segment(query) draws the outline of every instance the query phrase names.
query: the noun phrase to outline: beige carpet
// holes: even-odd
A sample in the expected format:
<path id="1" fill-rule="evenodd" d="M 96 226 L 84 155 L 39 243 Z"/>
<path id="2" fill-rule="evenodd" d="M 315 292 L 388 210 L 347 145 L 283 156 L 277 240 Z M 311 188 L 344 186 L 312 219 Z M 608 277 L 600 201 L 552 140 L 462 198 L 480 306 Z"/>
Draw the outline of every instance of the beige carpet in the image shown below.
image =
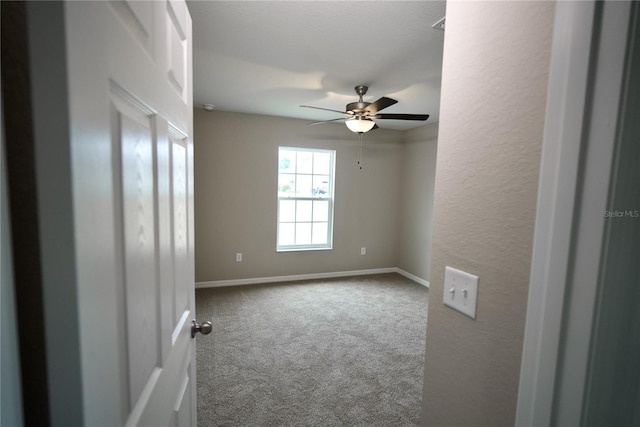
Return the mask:
<path id="1" fill-rule="evenodd" d="M 198 319 L 212 319 L 214 328 L 210 336 L 199 336 L 197 342 L 198 426 L 418 426 L 420 413 L 426 332 L 427 288 L 396 274 L 196 290 Z"/>

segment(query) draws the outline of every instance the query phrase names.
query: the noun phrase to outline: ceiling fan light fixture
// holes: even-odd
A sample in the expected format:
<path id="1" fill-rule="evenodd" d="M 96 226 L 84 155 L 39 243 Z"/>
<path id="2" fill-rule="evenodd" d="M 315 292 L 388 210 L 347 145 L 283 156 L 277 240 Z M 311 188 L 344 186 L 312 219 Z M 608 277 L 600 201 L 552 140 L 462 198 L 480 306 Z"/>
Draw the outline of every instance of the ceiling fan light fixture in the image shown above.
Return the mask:
<path id="1" fill-rule="evenodd" d="M 369 131 L 375 126 L 375 122 L 370 119 L 359 117 L 354 117 L 345 121 L 345 123 L 349 129 L 353 132 L 358 133 L 364 133 Z"/>

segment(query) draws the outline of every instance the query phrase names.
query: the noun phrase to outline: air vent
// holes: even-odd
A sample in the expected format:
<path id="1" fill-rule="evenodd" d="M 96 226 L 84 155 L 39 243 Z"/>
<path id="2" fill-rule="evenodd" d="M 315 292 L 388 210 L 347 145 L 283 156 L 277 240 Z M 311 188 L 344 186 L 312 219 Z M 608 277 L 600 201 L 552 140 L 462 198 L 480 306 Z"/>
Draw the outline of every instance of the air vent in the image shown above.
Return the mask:
<path id="1" fill-rule="evenodd" d="M 432 29 L 433 28 L 437 30 L 444 31 L 445 29 L 445 21 L 446 17 L 442 17 L 442 18 L 432 25 Z"/>

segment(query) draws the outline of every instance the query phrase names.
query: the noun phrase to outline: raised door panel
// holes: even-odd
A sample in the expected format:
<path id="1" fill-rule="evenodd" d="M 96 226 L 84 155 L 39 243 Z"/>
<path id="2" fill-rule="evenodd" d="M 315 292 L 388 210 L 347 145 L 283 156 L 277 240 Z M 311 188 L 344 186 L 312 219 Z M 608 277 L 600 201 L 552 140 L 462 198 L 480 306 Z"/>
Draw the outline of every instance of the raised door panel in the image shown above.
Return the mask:
<path id="1" fill-rule="evenodd" d="M 183 378 L 181 382 L 181 392 L 176 400 L 176 404 L 174 406 L 174 412 L 171 425 L 176 427 L 189 426 L 193 424 L 191 411 L 192 393 L 192 385 L 189 373 L 187 373 Z"/>
<path id="2" fill-rule="evenodd" d="M 130 392 L 132 405 L 138 400 L 145 385 L 158 365 L 158 293 L 156 282 L 154 219 L 152 144 L 151 129 L 121 114 L 120 118 L 122 167 L 122 180 L 124 239 L 125 295 L 127 327 Z"/>
<path id="3" fill-rule="evenodd" d="M 175 292 L 175 317 L 180 318 L 188 308 L 190 303 L 189 298 L 189 292 L 184 286 L 180 286 L 180 282 L 188 280 L 190 265 L 189 253 L 188 218 L 189 218 L 187 193 L 188 189 L 187 184 L 187 155 L 186 142 L 178 139 L 174 137 L 170 137 L 172 149 L 172 155 L 173 225 L 174 264 L 176 281 Z"/>
<path id="4" fill-rule="evenodd" d="M 121 274 L 118 296 L 119 302 L 119 334 L 122 356 L 123 371 L 128 374 L 121 384 L 123 394 L 127 396 L 124 408 L 131 412 L 140 400 L 145 390 L 153 387 L 161 371 L 162 361 L 160 342 L 160 295 L 157 275 L 156 206 L 156 185 L 154 172 L 155 120 L 152 113 L 133 97 L 121 90 L 111 92 L 112 110 L 112 133 L 114 177 L 114 196 L 116 241 Z"/>
<path id="5" fill-rule="evenodd" d="M 157 232 L 156 236 L 158 249 L 159 266 L 158 270 L 161 301 L 160 299 L 161 312 L 160 325 L 161 331 L 161 346 L 162 360 L 165 361 L 174 343 L 174 332 L 179 319 L 175 315 L 175 302 L 173 298 L 175 291 L 175 278 L 174 273 L 172 209 L 171 146 L 168 137 L 168 122 L 161 117 L 156 116 L 156 180 Z"/>
<path id="6" fill-rule="evenodd" d="M 186 35 L 188 30 L 188 14 L 186 6 L 183 2 L 167 1 L 167 43 L 168 51 L 167 72 L 169 81 L 181 98 L 186 99 L 187 94 L 187 90 L 185 77 L 187 72 L 187 63 L 188 59 L 187 52 L 188 48 Z"/>
<path id="7" fill-rule="evenodd" d="M 114 0 L 110 2 L 113 9 L 119 16 L 123 24 L 129 32 L 136 40 L 149 54 L 153 56 L 154 30 L 154 22 L 153 3 L 149 1 L 128 1 Z"/>

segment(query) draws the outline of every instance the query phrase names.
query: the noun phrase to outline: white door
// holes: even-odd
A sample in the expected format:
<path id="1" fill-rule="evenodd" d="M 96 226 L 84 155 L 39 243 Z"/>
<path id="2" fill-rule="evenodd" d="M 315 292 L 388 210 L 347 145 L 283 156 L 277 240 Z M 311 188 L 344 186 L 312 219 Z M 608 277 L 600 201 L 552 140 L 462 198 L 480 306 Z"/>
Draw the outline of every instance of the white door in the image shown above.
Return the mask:
<path id="1" fill-rule="evenodd" d="M 184 0 L 157 1 L 67 2 L 64 7 L 71 143 L 74 227 L 79 308 L 83 424 L 90 426 L 109 425 L 183 426 L 195 425 L 195 342 L 189 333 L 194 316 L 193 187 L 191 19 Z"/>

